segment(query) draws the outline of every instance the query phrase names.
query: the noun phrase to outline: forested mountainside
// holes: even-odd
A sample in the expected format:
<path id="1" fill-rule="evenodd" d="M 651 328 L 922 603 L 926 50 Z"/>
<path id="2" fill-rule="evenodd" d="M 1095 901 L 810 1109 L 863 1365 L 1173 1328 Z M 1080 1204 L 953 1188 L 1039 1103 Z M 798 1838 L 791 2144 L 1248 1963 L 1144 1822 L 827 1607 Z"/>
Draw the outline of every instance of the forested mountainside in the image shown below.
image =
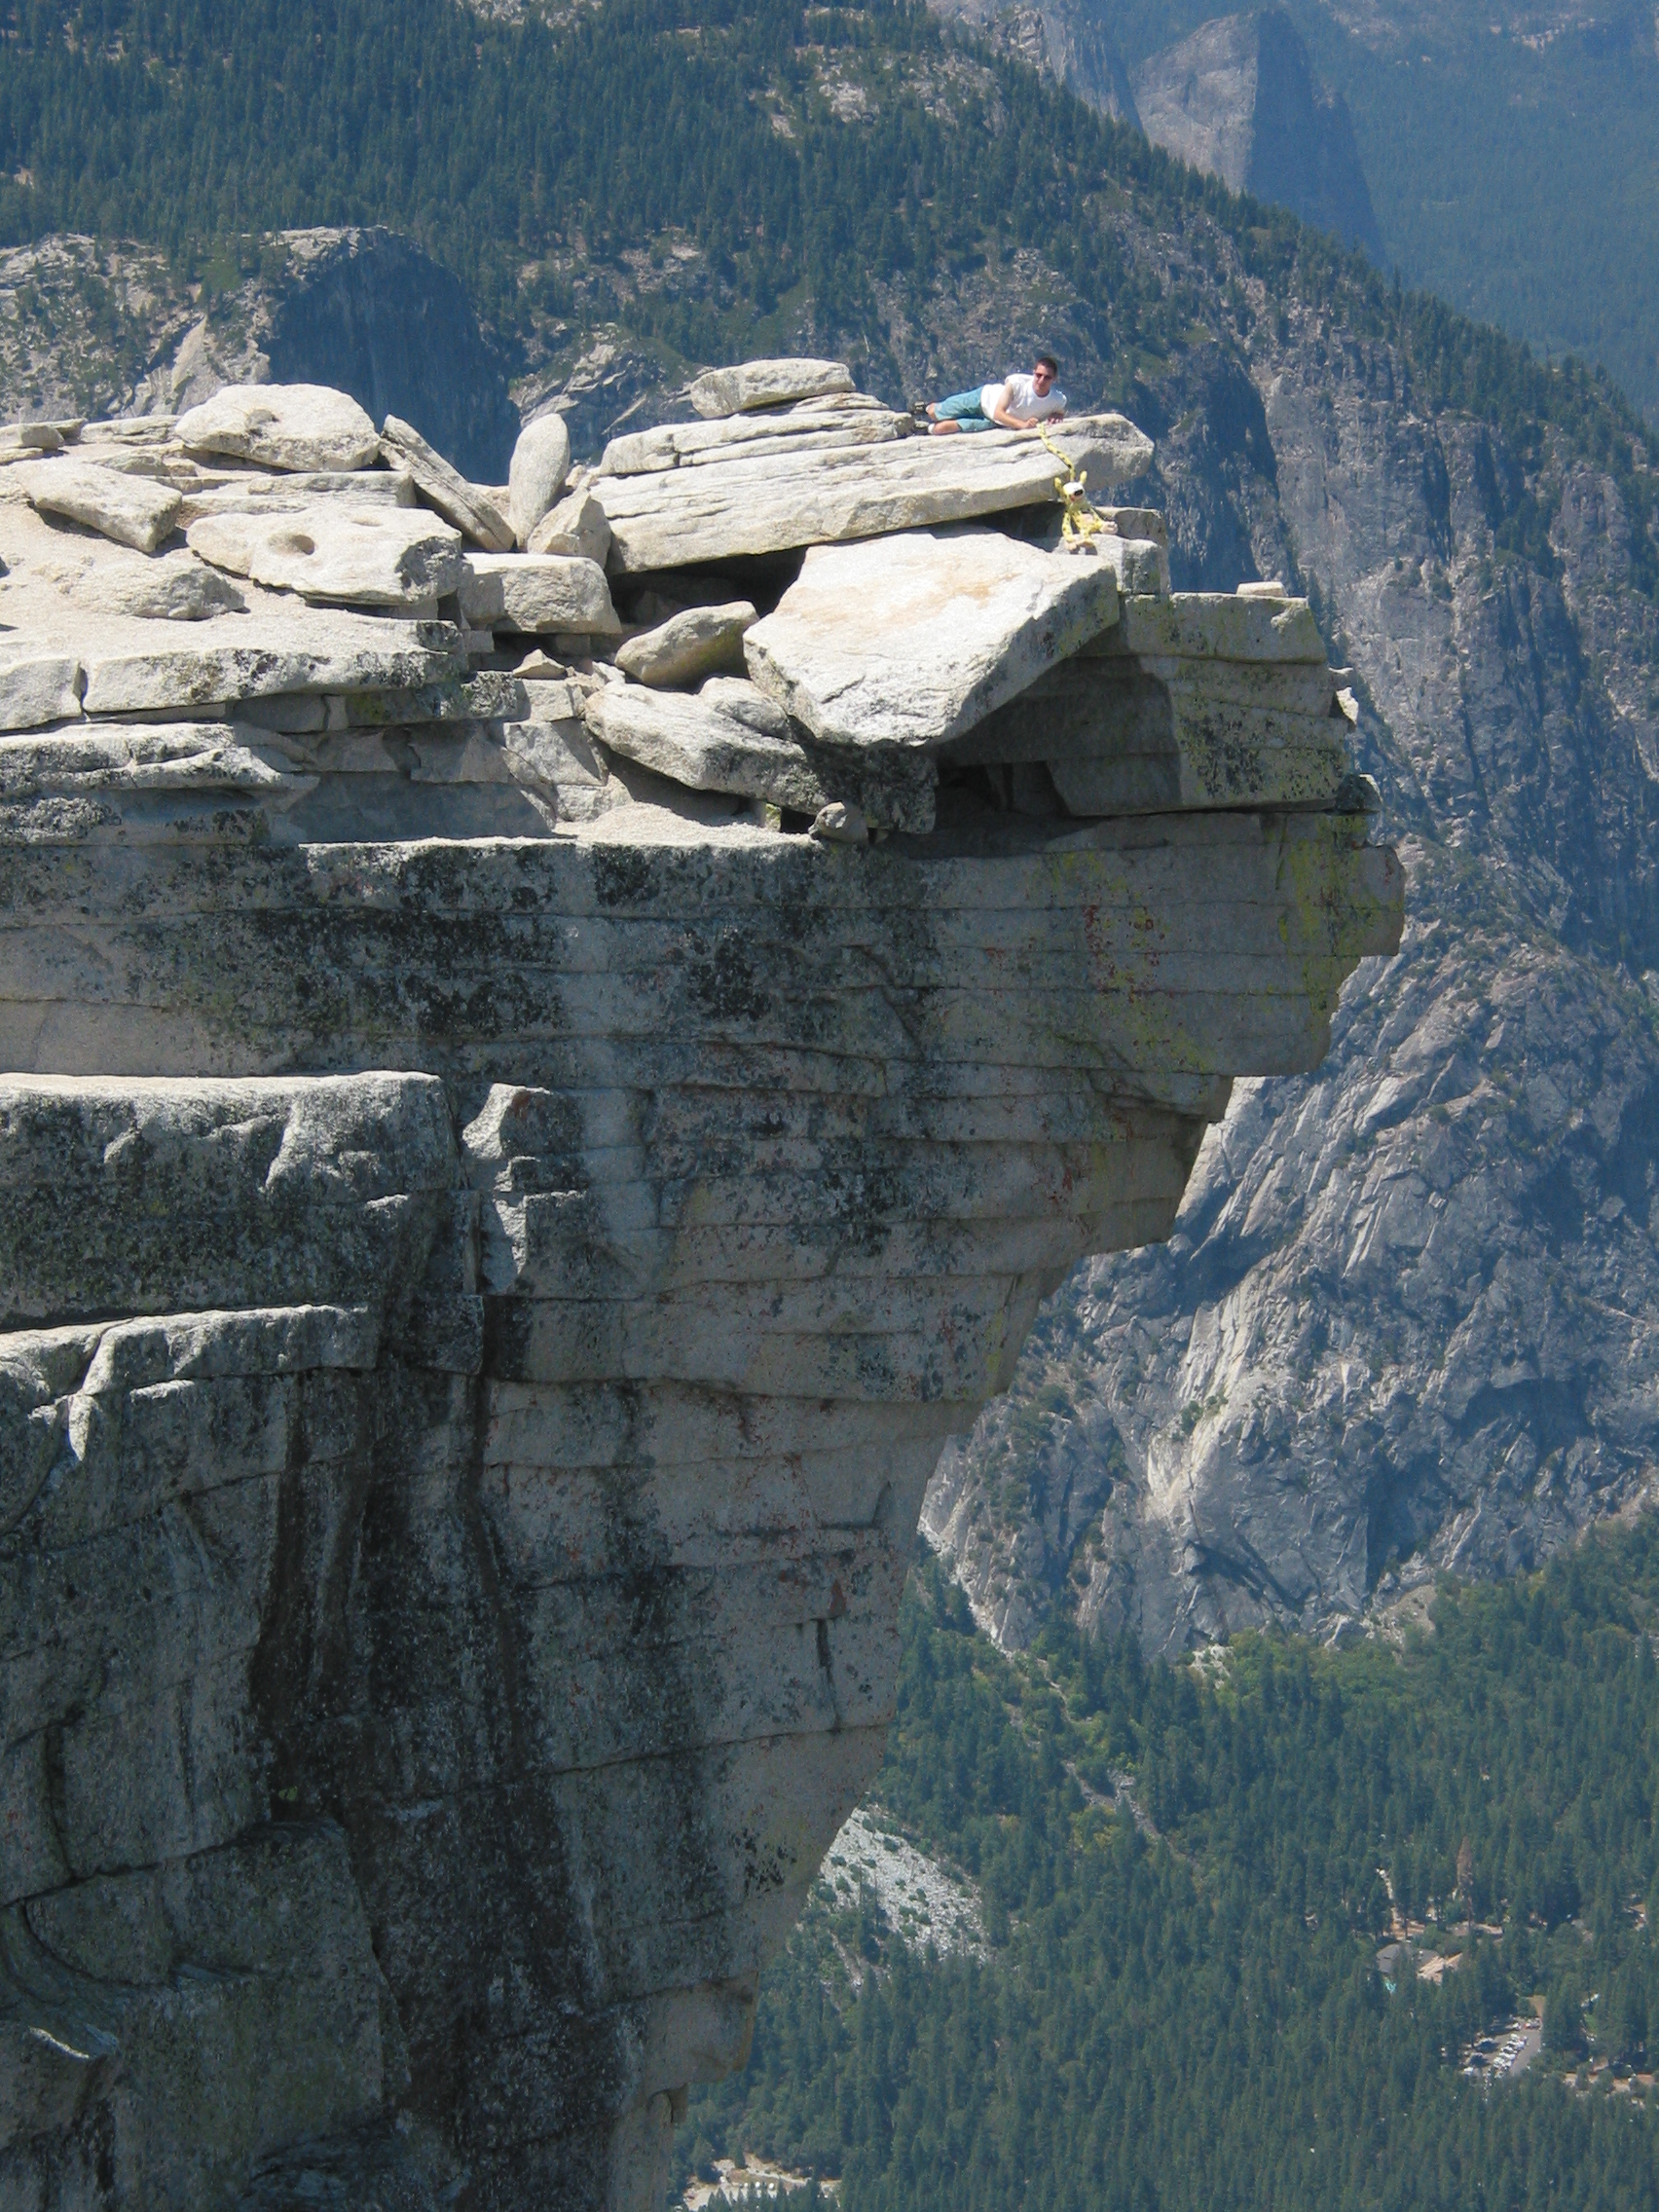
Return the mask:
<path id="1" fill-rule="evenodd" d="M 1017 1643 L 1054 1609 L 1166 1648 L 1266 1618 L 1330 1627 L 1450 1561 L 1473 1572 L 1519 1567 L 1642 1488 L 1656 1450 L 1652 1203 L 1659 1177 L 1659 902 L 1651 829 L 1659 769 L 1659 443 L 1603 377 L 1544 366 L 1272 211 L 1190 172 L 1035 73 L 909 9 L 613 1 L 567 25 L 463 18 L 449 0 L 414 0 L 393 18 L 365 0 L 101 0 L 68 17 L 8 1 L 0 154 L 12 248 L 0 296 L 0 356 L 65 360 L 154 393 L 177 368 L 179 336 L 151 337 L 163 293 L 227 349 L 256 311 L 278 321 L 296 249 L 279 225 L 397 223 L 466 286 L 522 405 L 562 404 L 587 452 L 641 402 L 673 398 L 690 366 L 776 348 L 845 352 L 868 389 L 916 401 L 1052 344 L 1075 404 L 1122 402 L 1160 442 L 1145 498 L 1168 508 L 1176 583 L 1217 589 L 1276 573 L 1308 590 L 1361 700 L 1360 749 L 1411 867 L 1408 939 L 1399 960 L 1355 978 L 1318 1080 L 1249 1087 L 1205 1156 L 1171 1247 L 1085 1270 L 1050 1308 L 1010 1401 L 945 1467 L 929 1518 L 984 1620 Z M 113 240 L 137 234 L 157 248 L 147 291 Z"/>
<path id="2" fill-rule="evenodd" d="M 1652 1631 L 1659 1593 L 1659 1523 L 1648 1516 L 1524 1582 L 1441 1596 L 1431 1637 L 1331 1654 L 1293 1641 L 1243 1638 L 1205 1665 L 1170 1666 L 1057 1629 L 1016 1665 L 998 1658 L 936 1568 L 920 1574 L 906 1603 L 900 1706 L 873 1817 L 937 1856 L 931 1883 L 911 1845 L 885 1895 L 834 1850 L 805 1921 L 766 1979 L 748 2071 L 694 2096 L 679 2141 L 680 2181 L 746 2156 L 838 2180 L 842 2212 L 1080 2212 L 1105 2204 L 1136 2212 L 1641 2212 L 1659 2203 L 1659 1963 L 1653 1809 L 1659 1775 Z M 983 1939 L 930 1945 L 920 1893 L 952 1873 L 977 1897 Z"/>

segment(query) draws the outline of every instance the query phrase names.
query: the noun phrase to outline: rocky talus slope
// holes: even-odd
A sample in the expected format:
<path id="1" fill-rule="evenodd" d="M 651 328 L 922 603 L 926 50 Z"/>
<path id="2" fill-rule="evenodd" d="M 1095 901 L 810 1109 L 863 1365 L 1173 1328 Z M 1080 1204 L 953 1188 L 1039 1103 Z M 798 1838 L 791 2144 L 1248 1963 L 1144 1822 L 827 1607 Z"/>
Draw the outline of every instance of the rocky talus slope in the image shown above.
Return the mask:
<path id="1" fill-rule="evenodd" d="M 1173 1238 L 1160 1251 L 1089 1264 L 1043 1315 L 1010 1397 L 945 1457 L 924 1520 L 998 1635 L 1021 1643 L 1056 1604 L 1111 1634 L 1128 1628 L 1160 1650 L 1271 1619 L 1336 1634 L 1452 1569 L 1477 1575 L 1514 1570 L 1647 1493 L 1659 1456 L 1653 1375 L 1659 1128 L 1653 859 L 1659 648 L 1652 533 L 1615 469 L 1551 430 L 1524 444 L 1466 413 L 1414 406 L 1400 350 L 1305 309 L 1258 329 L 1237 362 L 1212 354 L 1202 383 L 1190 370 L 1145 417 L 1158 430 L 1207 388 L 1211 410 L 1160 447 L 1177 573 L 1222 580 L 1235 565 L 1288 564 L 1315 589 L 1335 649 L 1358 671 L 1361 760 L 1377 776 L 1413 885 L 1399 958 L 1354 978 L 1318 1078 L 1244 1084 L 1201 1153 Z"/>
<path id="2" fill-rule="evenodd" d="M 1237 594 L 1171 593 L 1162 519 L 1141 506 L 1087 508 L 1074 490 L 1146 479 L 1153 448 L 1122 415 L 1076 419 L 1057 436 L 925 437 L 823 359 L 713 371 L 687 393 L 692 422 L 629 433 L 577 472 L 557 415 L 525 427 L 502 488 L 465 479 L 409 424 L 321 387 L 230 386 L 181 415 L 12 424 L 0 442 L 0 2202 L 45 2208 L 655 2207 L 685 2089 L 742 2061 L 758 1979 L 878 1762 L 895 1691 L 898 1597 L 939 1451 L 1007 1381 L 1035 1312 L 1084 1255 L 1157 1241 L 1235 1077 L 1285 1078 L 1320 1062 L 1344 980 L 1398 943 L 1404 881 L 1349 751 L 1352 714 L 1309 606 L 1272 583 Z"/>

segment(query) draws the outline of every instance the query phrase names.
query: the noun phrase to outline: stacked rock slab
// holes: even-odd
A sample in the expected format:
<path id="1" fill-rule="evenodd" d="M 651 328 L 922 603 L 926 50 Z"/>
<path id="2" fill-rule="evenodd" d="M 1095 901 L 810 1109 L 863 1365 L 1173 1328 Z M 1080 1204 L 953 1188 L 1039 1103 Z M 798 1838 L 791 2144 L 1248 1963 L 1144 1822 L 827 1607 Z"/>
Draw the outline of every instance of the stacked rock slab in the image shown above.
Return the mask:
<path id="1" fill-rule="evenodd" d="M 1233 1076 L 1310 1068 L 1354 963 L 1398 942 L 1402 881 L 1347 763 L 1342 697 L 1304 602 L 1161 593 L 1162 546 L 1130 509 L 1084 553 L 1055 547 L 1055 462 L 1030 438 L 920 441 L 828 364 L 764 363 L 704 385 L 699 424 L 671 426 L 576 487 L 611 523 L 610 562 L 502 551 L 503 512 L 398 424 L 377 450 L 341 404 L 223 397 L 207 424 L 67 425 L 0 446 L 0 2202 L 38 2207 L 654 2207 L 683 2094 L 743 2061 L 759 1973 L 878 1762 L 895 1693 L 897 1607 L 923 1490 L 941 1447 L 1006 1381 L 1039 1304 L 1081 1256 L 1162 1237 Z M 53 467 L 159 486 L 180 508 L 153 556 L 109 540 L 37 480 Z M 1111 418 L 1067 429 L 1098 492 L 1145 467 L 1146 441 Z M 541 433 L 535 504 L 560 498 Z"/>

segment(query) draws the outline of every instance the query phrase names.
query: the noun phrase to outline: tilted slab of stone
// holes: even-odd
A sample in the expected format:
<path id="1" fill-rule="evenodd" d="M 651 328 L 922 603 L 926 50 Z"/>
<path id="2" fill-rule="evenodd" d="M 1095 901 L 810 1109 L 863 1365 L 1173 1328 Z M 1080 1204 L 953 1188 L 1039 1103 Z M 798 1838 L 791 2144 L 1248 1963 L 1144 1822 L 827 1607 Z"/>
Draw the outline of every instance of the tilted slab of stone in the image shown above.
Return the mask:
<path id="1" fill-rule="evenodd" d="M 603 475 L 644 474 L 681 466 L 702 466 L 764 455 L 780 456 L 799 447 L 826 451 L 842 446 L 878 444 L 913 434 L 913 418 L 896 413 L 865 395 L 851 392 L 749 415 L 736 415 L 711 422 L 666 424 L 613 438 L 607 444 L 596 473 Z"/>
<path id="2" fill-rule="evenodd" d="M 707 418 L 728 416 L 829 394 L 852 392 L 853 379 L 845 363 L 806 357 L 764 358 L 703 373 L 688 386 L 687 396 L 698 415 Z"/>
<path id="3" fill-rule="evenodd" d="M 227 387 L 177 418 L 171 434 L 185 450 L 230 455 L 284 470 L 354 470 L 367 467 L 379 455 L 379 436 L 366 411 L 345 393 L 326 387 L 297 384 Z"/>
<path id="4" fill-rule="evenodd" d="M 611 569 L 635 572 L 781 551 L 978 518 L 1018 507 L 1055 502 L 1059 465 L 1039 438 L 1029 433 L 992 431 L 971 437 L 902 439 L 872 446 L 761 455 L 711 468 L 676 468 L 653 474 L 596 477 L 592 487 L 611 525 Z M 1151 463 L 1153 443 L 1122 416 L 1104 415 L 1068 422 L 1053 434 L 1073 468 L 1087 471 L 1091 495 L 1141 475 Z"/>
<path id="5" fill-rule="evenodd" d="M 557 501 L 570 471 L 571 454 L 569 431 L 560 413 L 549 411 L 525 425 L 516 441 L 509 467 L 507 515 L 519 546 L 527 546 L 531 533 Z"/>
<path id="6" fill-rule="evenodd" d="M 931 763 L 899 745 L 840 748 L 807 745 L 791 729 L 784 712 L 748 682 L 715 679 L 695 697 L 629 685 L 608 687 L 591 694 L 585 705 L 586 725 L 610 750 L 690 790 L 725 793 L 812 816 L 836 799 L 854 802 L 875 826 L 925 833 L 934 827 L 936 774 Z"/>
<path id="7" fill-rule="evenodd" d="M 21 489 L 37 510 L 80 523 L 116 542 L 145 553 L 153 553 L 173 528 L 180 506 L 179 494 L 165 486 L 85 462 L 55 460 L 16 467 L 8 481 Z"/>
<path id="8" fill-rule="evenodd" d="M 274 589 L 295 592 L 306 599 L 368 608 L 435 609 L 436 600 L 459 591 L 464 578 L 460 534 L 451 526 L 417 508 L 371 511 L 333 502 L 269 516 L 239 512 L 205 516 L 191 525 L 186 537 L 192 551 L 212 565 Z"/>
<path id="9" fill-rule="evenodd" d="M 622 629 L 604 571 L 593 561 L 558 555 L 466 553 L 457 584 L 462 614 L 479 627 L 497 626 L 519 633 L 567 633 L 610 636 Z"/>
<path id="10" fill-rule="evenodd" d="M 965 731 L 1118 620 L 1116 576 L 1103 564 L 1034 548 L 993 531 L 917 532 L 848 546 L 815 547 L 775 611 L 749 631 L 743 646 L 753 679 L 820 738 L 846 743 L 941 744 Z"/>
<path id="11" fill-rule="evenodd" d="M 407 472 L 429 504 L 473 542 L 487 551 L 503 552 L 514 548 L 513 529 L 481 488 L 471 484 L 409 424 L 389 414 L 381 427 L 382 458 Z"/>

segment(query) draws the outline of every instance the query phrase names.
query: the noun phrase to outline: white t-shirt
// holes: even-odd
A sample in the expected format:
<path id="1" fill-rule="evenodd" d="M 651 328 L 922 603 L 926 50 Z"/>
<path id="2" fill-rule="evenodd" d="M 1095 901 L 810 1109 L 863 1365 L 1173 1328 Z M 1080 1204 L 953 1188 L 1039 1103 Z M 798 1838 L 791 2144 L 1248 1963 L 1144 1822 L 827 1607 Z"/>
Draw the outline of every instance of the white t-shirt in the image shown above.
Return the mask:
<path id="1" fill-rule="evenodd" d="M 995 407 L 1006 399 L 1007 412 L 1023 419 L 1047 419 L 1062 414 L 1066 406 L 1066 395 L 1054 386 L 1045 395 L 1038 395 L 1032 377 L 1026 373 L 1013 372 L 1001 383 L 988 385 L 980 390 L 980 407 L 987 418 L 994 418 Z"/>

